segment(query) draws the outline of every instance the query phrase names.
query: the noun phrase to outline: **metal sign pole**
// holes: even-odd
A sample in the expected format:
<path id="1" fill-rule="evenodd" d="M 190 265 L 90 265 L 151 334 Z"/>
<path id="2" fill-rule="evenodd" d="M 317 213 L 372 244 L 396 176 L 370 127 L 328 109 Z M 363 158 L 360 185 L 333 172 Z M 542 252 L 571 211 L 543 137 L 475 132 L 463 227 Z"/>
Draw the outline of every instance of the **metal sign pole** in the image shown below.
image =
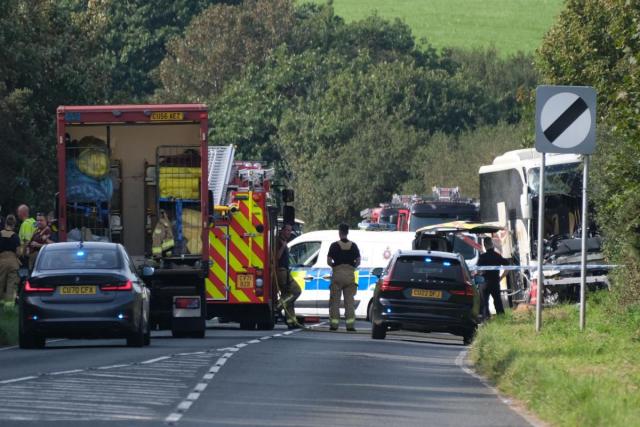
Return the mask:
<path id="1" fill-rule="evenodd" d="M 541 153 L 541 160 L 539 185 L 538 228 L 538 235 L 537 258 L 538 262 L 537 279 L 536 313 L 536 332 L 541 331 L 542 321 L 541 315 L 542 307 L 542 302 L 544 282 L 543 268 L 544 254 L 544 230 L 545 194 L 544 190 L 545 182 L 545 177 L 546 157 L 545 153 Z"/>
<path id="2" fill-rule="evenodd" d="M 580 307 L 580 331 L 584 330 L 585 326 L 586 306 L 586 275 L 587 253 L 588 220 L 588 201 L 587 197 L 588 179 L 589 159 L 589 155 L 584 155 L 583 177 L 582 200 L 582 218 L 581 265 Z"/>

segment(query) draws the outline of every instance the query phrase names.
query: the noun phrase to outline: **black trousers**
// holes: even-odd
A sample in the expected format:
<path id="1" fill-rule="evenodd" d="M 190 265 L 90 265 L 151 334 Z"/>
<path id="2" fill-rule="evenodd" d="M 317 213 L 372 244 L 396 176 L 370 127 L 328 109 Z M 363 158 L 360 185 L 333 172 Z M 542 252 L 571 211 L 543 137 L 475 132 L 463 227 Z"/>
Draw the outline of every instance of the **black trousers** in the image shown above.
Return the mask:
<path id="1" fill-rule="evenodd" d="M 499 283 L 486 283 L 481 286 L 481 313 L 483 318 L 487 319 L 490 317 L 489 302 L 489 297 L 490 295 L 493 299 L 497 315 L 498 314 L 504 314 L 504 310 L 502 301 L 501 296 L 500 287 Z"/>

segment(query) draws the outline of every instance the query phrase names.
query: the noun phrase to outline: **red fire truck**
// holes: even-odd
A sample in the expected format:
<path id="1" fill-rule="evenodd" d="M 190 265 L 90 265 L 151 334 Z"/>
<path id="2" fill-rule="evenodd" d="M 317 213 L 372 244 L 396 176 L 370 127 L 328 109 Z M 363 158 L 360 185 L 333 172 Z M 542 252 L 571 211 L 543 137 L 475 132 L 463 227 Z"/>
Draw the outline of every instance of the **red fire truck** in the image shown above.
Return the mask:
<path id="1" fill-rule="evenodd" d="M 272 328 L 275 321 L 276 286 L 272 284 L 271 262 L 278 212 L 269 206 L 276 201 L 270 190 L 270 174 L 258 163 L 240 163 L 233 160 L 233 147 L 208 147 L 208 115 L 206 106 L 199 104 L 168 104 L 160 105 L 63 106 L 57 109 L 57 142 L 59 193 L 58 201 L 59 235 L 61 241 L 108 241 L 122 243 L 151 290 L 151 322 L 155 327 L 172 330 L 174 336 L 204 336 L 206 319 L 216 316 L 240 322 L 243 327 Z M 285 213 L 293 220 L 293 208 L 289 205 Z"/>

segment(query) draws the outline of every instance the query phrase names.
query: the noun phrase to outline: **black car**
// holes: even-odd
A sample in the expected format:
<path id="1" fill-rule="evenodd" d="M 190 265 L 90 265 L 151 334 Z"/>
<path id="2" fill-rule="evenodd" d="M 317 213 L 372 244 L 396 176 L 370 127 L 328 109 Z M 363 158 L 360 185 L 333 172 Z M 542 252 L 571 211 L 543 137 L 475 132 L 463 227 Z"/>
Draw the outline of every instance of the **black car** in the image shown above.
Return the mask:
<path id="1" fill-rule="evenodd" d="M 465 344 L 470 343 L 477 327 L 477 320 L 479 308 L 479 299 L 477 288 L 461 255 L 452 253 L 421 250 L 400 251 L 393 257 L 376 286 L 373 298 L 372 312 L 372 339 L 384 339 L 388 330 L 397 330 L 401 329 L 424 332 L 447 332 L 464 337 Z"/>
<path id="2" fill-rule="evenodd" d="M 50 244 L 43 247 L 38 256 L 33 271 L 19 293 L 19 347 L 24 348 L 44 348 L 46 338 L 126 338 L 127 345 L 137 347 L 148 345 L 150 340 L 149 321 L 149 291 L 138 276 L 135 266 L 122 246 L 114 243 L 83 242 Z"/>

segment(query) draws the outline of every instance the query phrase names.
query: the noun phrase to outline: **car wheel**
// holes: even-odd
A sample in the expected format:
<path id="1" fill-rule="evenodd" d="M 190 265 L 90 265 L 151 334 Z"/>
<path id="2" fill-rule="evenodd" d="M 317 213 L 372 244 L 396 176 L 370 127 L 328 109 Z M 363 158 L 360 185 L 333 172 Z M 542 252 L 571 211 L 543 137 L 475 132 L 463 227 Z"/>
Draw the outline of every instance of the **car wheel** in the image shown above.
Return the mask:
<path id="1" fill-rule="evenodd" d="M 384 339 L 386 338 L 387 330 L 387 326 L 384 324 L 378 325 L 374 323 L 372 323 L 371 335 L 372 339 Z"/>
<path id="2" fill-rule="evenodd" d="M 129 347 L 143 347 L 145 344 L 145 333 L 144 329 L 143 322 L 141 321 L 137 331 L 133 332 L 131 335 L 126 338 L 126 345 Z"/>
<path id="3" fill-rule="evenodd" d="M 20 332 L 19 335 L 19 348 L 24 349 L 41 349 L 45 347 L 46 343 L 46 339 L 44 336 L 33 334 L 24 333 Z"/>
<path id="4" fill-rule="evenodd" d="M 151 341 L 151 337 L 150 330 L 148 323 L 147 322 L 146 332 L 144 335 L 144 344 L 145 346 L 149 346 Z"/>
<path id="5" fill-rule="evenodd" d="M 367 321 L 372 321 L 373 319 L 373 298 L 369 303 L 367 311 Z"/>

